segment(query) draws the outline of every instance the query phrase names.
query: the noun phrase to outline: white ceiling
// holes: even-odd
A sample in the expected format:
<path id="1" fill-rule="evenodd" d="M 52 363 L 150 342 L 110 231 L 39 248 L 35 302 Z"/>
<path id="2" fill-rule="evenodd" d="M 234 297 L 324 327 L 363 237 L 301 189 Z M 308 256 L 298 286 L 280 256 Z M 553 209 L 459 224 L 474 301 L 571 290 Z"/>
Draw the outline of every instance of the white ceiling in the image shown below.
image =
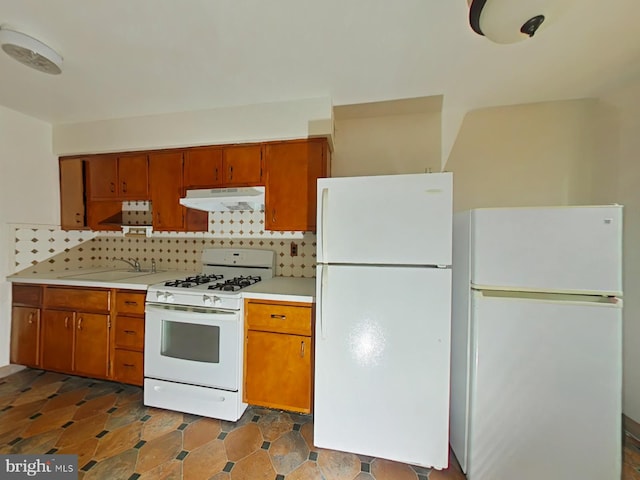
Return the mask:
<path id="1" fill-rule="evenodd" d="M 45 42 L 64 57 L 63 73 L 55 77 L 29 69 L 0 52 L 0 105 L 55 124 L 330 96 L 335 106 L 442 95 L 444 105 L 465 110 L 485 106 L 596 96 L 623 78 L 640 73 L 640 39 L 637 35 L 640 4 L 638 0 L 575 0 L 561 16 L 548 19 L 533 39 L 509 45 L 498 45 L 474 33 L 468 25 L 467 0 L 0 0 L 0 26 L 22 31 Z"/>

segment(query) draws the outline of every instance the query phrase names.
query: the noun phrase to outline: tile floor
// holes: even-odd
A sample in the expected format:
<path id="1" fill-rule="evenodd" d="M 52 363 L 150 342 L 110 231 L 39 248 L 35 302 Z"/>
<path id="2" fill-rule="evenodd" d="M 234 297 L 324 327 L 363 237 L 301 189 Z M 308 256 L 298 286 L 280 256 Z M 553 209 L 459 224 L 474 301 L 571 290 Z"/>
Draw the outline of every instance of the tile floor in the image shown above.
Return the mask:
<path id="1" fill-rule="evenodd" d="M 291 414 L 253 407 L 236 423 L 223 421 L 147 407 L 142 404 L 141 388 L 115 383 L 28 369 L 0 379 L 0 453 L 78 453 L 79 479 L 128 479 L 295 480 L 465 480 L 453 455 L 448 470 L 436 471 L 378 459 L 312 447 L 313 424 L 311 416 Z M 625 435 L 622 480 L 640 480 L 640 441 Z"/>
<path id="2" fill-rule="evenodd" d="M 251 407 L 238 422 L 228 422 L 148 407 L 142 405 L 142 390 L 137 387 L 29 369 L 0 378 L 0 454 L 15 453 L 78 453 L 79 479 L 109 479 L 262 480 L 465 480 L 454 458 L 447 471 L 437 471 L 384 460 L 317 448 L 312 445 L 313 417 Z"/>

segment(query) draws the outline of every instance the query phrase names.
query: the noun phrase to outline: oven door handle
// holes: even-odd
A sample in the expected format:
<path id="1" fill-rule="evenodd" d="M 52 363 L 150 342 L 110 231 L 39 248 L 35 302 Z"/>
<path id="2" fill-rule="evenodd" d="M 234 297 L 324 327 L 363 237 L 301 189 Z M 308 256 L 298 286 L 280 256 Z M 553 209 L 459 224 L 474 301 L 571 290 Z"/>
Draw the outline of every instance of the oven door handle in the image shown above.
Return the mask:
<path id="1" fill-rule="evenodd" d="M 210 324 L 213 322 L 239 322 L 239 311 L 228 311 L 204 309 L 200 309 L 196 307 L 191 307 L 176 305 L 170 305 L 172 306 L 151 304 L 147 303 L 145 307 L 145 315 L 152 315 L 146 317 L 146 321 L 154 321 L 157 317 L 161 317 L 161 319 L 181 323 Z"/>

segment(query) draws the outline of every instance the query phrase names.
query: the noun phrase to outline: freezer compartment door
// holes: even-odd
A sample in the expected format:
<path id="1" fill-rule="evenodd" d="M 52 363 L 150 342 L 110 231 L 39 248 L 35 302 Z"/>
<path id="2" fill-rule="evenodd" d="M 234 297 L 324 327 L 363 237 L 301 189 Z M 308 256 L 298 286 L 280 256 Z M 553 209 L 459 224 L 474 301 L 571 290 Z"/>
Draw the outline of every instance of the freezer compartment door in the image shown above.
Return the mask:
<path id="1" fill-rule="evenodd" d="M 317 259 L 321 263 L 392 264 L 451 265 L 452 221 L 452 173 L 447 173 L 361 177 L 318 179 L 318 234 Z"/>
<path id="2" fill-rule="evenodd" d="M 622 291 L 622 207 L 618 206 L 600 207 L 560 207 L 538 208 L 480 209 L 471 212 L 472 284 L 482 287 L 508 287 L 512 289 L 581 292 L 601 292 L 619 296 Z"/>
<path id="3" fill-rule="evenodd" d="M 620 301 L 611 298 L 610 303 L 574 302 L 527 298 L 492 296 L 474 293 L 472 300 L 472 363 L 467 474 L 470 480 L 516 479 L 520 480 L 557 479 L 620 479 L 621 437 L 621 310 Z"/>
<path id="4" fill-rule="evenodd" d="M 448 414 L 449 396 L 451 271 L 447 269 L 356 266 L 320 266 L 317 275 L 317 299 L 314 428 L 314 446 L 384 458 L 412 464 L 442 468 L 448 464 Z"/>

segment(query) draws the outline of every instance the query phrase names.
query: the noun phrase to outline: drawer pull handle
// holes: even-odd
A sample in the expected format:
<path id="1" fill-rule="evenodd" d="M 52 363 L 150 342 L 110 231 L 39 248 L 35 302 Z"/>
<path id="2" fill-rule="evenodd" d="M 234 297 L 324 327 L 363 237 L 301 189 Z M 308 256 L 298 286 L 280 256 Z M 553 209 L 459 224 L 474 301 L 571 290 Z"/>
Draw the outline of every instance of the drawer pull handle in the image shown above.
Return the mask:
<path id="1" fill-rule="evenodd" d="M 138 302 L 136 301 L 130 301 L 128 300 L 123 303 L 126 305 L 130 305 L 137 306 L 138 304 Z"/>
<path id="2" fill-rule="evenodd" d="M 65 329 L 69 328 L 68 327 L 69 317 L 67 317 L 69 316 L 65 317 Z"/>
<path id="3" fill-rule="evenodd" d="M 134 364 L 124 363 L 123 366 L 126 367 L 135 367 L 135 365 Z"/>
<path id="4" fill-rule="evenodd" d="M 34 313 L 32 311 L 30 314 L 29 312 L 28 318 L 28 322 L 29 324 L 33 324 Z"/>
<path id="5" fill-rule="evenodd" d="M 136 333 L 136 331 L 130 330 L 124 330 L 124 334 L 125 333 L 129 335 L 135 335 Z"/>
<path id="6" fill-rule="evenodd" d="M 286 315 L 276 314 L 271 314 L 271 318 L 284 320 L 286 319 Z"/>
<path id="7" fill-rule="evenodd" d="M 300 357 L 303 358 L 304 358 L 305 354 L 305 342 L 303 341 L 301 341 Z"/>
<path id="8" fill-rule="evenodd" d="M 78 330 L 82 330 L 82 323 L 83 319 L 84 318 L 80 317 L 78 323 Z"/>

